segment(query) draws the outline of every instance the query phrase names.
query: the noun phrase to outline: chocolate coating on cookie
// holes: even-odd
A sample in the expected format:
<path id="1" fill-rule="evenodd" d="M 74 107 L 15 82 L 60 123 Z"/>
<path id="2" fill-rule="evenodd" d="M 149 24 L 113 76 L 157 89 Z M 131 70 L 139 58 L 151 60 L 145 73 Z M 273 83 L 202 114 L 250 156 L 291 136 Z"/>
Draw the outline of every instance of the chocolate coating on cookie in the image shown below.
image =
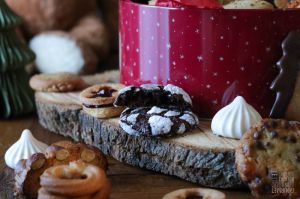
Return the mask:
<path id="1" fill-rule="evenodd" d="M 254 195 L 261 198 L 266 198 L 270 196 L 277 198 L 295 198 L 300 195 L 300 164 L 298 160 L 298 157 L 300 149 L 300 124 L 283 120 L 264 119 L 258 124 L 247 132 L 245 134 L 240 142 L 240 144 L 236 150 L 236 165 L 241 178 L 244 182 L 248 183 L 249 187 Z M 282 178 L 286 175 L 291 175 L 293 179 L 288 179 L 290 184 L 288 185 L 293 191 L 282 193 L 277 193 L 272 195 L 272 187 L 277 186 L 273 183 L 280 183 L 280 180 L 274 181 L 274 173 L 280 178 Z"/>
<path id="2" fill-rule="evenodd" d="M 126 132 L 131 135 L 140 136 L 168 136 L 176 134 L 183 134 L 183 133 L 191 130 L 197 126 L 199 122 L 196 115 L 190 111 L 183 111 L 176 108 L 166 108 L 154 106 L 155 107 L 129 108 L 125 109 L 121 115 L 120 120 L 120 125 L 122 129 Z"/>
<path id="3" fill-rule="evenodd" d="M 176 106 L 182 109 L 192 108 L 192 102 L 190 97 L 184 90 L 179 87 L 169 84 L 165 86 L 153 84 L 144 84 L 139 87 L 133 86 L 129 86 L 124 88 L 119 91 L 119 95 L 113 104 L 117 106 L 136 107 L 140 107 L 161 106 Z"/>
<path id="4" fill-rule="evenodd" d="M 276 92 L 276 99 L 271 111 L 270 116 L 273 118 L 284 118 L 286 111 L 294 92 L 300 64 L 300 31 L 293 31 L 289 33 L 289 34 L 282 43 L 283 55 L 277 64 L 277 66 L 281 71 L 272 84 L 270 88 Z"/>

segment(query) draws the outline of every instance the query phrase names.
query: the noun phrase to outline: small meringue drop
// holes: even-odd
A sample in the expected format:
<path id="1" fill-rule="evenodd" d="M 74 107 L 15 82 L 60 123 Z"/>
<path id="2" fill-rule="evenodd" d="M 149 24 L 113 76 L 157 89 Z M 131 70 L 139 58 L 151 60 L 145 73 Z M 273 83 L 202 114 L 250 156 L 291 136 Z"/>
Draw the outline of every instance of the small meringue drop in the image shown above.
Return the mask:
<path id="1" fill-rule="evenodd" d="M 258 112 L 250 105 L 246 102 L 244 98 L 240 96 L 237 96 L 232 103 L 224 107 L 216 113 L 212 120 L 211 127 L 213 133 L 221 136 L 230 138 L 241 139 L 244 133 L 252 126 L 261 120 L 262 118 Z"/>
<path id="2" fill-rule="evenodd" d="M 16 167 L 19 161 L 23 159 L 28 159 L 32 155 L 36 153 L 44 153 L 48 145 L 45 144 L 39 141 L 35 138 L 33 136 L 30 130 L 26 129 L 24 130 L 23 130 L 22 134 L 19 140 L 15 143 L 6 151 L 5 156 L 5 161 L 7 165 L 8 166 L 13 169 L 16 169 Z"/>

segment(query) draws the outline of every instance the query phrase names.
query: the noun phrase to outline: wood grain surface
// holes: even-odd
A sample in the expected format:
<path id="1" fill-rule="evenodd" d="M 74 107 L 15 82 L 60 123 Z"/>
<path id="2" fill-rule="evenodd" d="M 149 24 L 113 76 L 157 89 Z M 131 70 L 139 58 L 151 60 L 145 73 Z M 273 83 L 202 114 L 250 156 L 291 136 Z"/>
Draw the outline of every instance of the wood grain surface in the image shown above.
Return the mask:
<path id="1" fill-rule="evenodd" d="M 110 199 L 130 199 L 134 198 L 141 199 L 161 199 L 163 195 L 169 192 L 180 188 L 197 187 L 197 185 L 178 179 L 178 178 L 155 173 L 150 171 L 137 168 L 121 163 L 109 157 L 109 166 L 108 175 L 112 185 L 112 191 Z M 5 193 L 11 193 L 12 191 L 3 180 L 3 176 L 8 175 L 4 172 L 12 172 L 5 168 L 4 155 L 9 146 L 13 144 L 20 136 L 22 130 L 26 128 L 31 130 L 36 138 L 44 142 L 49 144 L 59 140 L 67 139 L 61 136 L 56 135 L 42 128 L 38 123 L 36 116 L 26 116 L 28 117 L 12 120 L 0 120 L 0 157 L 1 155 L 0 164 L 0 198 L 4 199 L 8 198 Z M 253 198 L 248 191 L 220 190 L 226 194 L 228 199 L 249 199 Z"/>
<path id="2" fill-rule="evenodd" d="M 78 93 L 53 93 L 37 92 L 35 96 L 39 121 L 42 126 L 54 133 L 69 137 L 77 141 L 82 141 L 87 144 L 92 145 L 100 149 L 106 154 L 118 160 L 129 164 L 135 166 L 178 177 L 200 185 L 216 188 L 244 188 L 245 186 L 241 180 L 235 166 L 235 149 L 240 141 L 234 139 L 224 138 L 212 134 L 209 120 L 201 120 L 198 128 L 191 132 L 169 138 L 161 138 L 129 135 L 120 128 L 118 122 L 119 118 L 107 119 L 98 119 L 91 116 L 82 111 L 81 104 L 78 99 Z"/>
<path id="3" fill-rule="evenodd" d="M 126 133 L 119 127 L 118 118 L 113 119 L 101 120 L 90 116 L 84 113 L 79 98 L 79 92 L 54 93 L 52 92 L 36 92 L 35 96 L 39 121 L 42 126 L 52 132 L 66 137 L 70 137 L 76 141 L 81 141 L 99 148 L 106 154 L 118 160 L 137 167 L 146 168 L 154 171 L 176 176 L 194 183 L 215 188 L 245 188 L 244 184 L 240 179 L 235 166 L 235 149 L 239 142 L 234 139 L 222 138 L 211 133 L 210 124 L 207 120 L 202 120 L 198 129 L 182 135 L 170 138 L 156 138 L 140 136 L 141 137 L 131 136 Z M 119 71 L 106 71 L 106 72 L 93 75 L 84 76 L 84 79 L 88 85 L 111 82 L 119 82 Z"/>

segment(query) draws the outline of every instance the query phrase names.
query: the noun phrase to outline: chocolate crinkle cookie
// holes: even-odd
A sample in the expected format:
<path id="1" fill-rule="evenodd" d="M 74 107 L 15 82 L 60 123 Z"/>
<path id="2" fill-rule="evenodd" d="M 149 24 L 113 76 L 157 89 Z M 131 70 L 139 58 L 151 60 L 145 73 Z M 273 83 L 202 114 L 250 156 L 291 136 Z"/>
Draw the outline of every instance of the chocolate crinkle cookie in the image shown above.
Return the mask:
<path id="1" fill-rule="evenodd" d="M 129 134 L 137 136 L 168 136 L 178 134 L 182 134 L 195 128 L 199 123 L 198 119 L 196 115 L 190 111 L 185 111 L 181 110 L 176 107 L 168 107 L 168 108 L 153 106 L 155 107 L 149 107 L 129 108 L 125 109 L 121 115 L 120 120 L 120 124 L 121 128 Z"/>
<path id="2" fill-rule="evenodd" d="M 114 103 L 115 106 L 123 106 L 132 108 L 133 107 L 139 107 L 160 106 L 175 106 L 181 109 L 187 109 L 192 107 L 192 102 L 190 96 L 181 88 L 171 84 L 165 86 L 154 84 L 144 84 L 139 87 L 133 86 L 129 86 L 124 88 L 120 90 L 117 98 Z"/>
<path id="3" fill-rule="evenodd" d="M 291 122 L 283 120 L 264 119 L 258 124 L 247 132 L 246 132 L 241 141 L 239 146 L 236 150 L 236 160 L 237 168 L 242 180 L 247 182 L 254 196 L 261 198 L 300 198 L 300 124 L 297 122 Z"/>

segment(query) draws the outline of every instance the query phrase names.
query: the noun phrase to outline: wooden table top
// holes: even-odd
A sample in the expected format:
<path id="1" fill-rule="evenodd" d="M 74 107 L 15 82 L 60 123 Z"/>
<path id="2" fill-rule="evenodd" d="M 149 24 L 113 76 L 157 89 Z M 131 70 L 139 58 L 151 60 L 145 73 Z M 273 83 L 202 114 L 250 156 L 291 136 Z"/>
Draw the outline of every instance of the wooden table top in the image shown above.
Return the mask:
<path id="1" fill-rule="evenodd" d="M 176 189 L 185 188 L 198 187 L 196 185 L 174 177 L 164 175 L 150 171 L 137 168 L 121 163 L 109 157 L 109 166 L 108 175 L 112 185 L 111 199 L 130 199 L 134 198 L 141 199 L 139 198 L 148 199 L 161 199 L 163 195 Z M 11 120 L 0 120 L 0 166 L 1 170 L 0 176 L 3 174 L 5 166 L 4 155 L 9 146 L 13 144 L 20 136 L 23 129 L 30 129 L 36 138 L 48 144 L 65 139 L 64 137 L 51 133 L 40 126 L 35 116 L 27 116 L 26 118 L 22 118 Z M 248 199 L 253 198 L 249 192 L 245 191 L 221 190 L 226 194 L 228 199 Z M 0 198 L 3 198 L 5 188 L 3 183 L 0 183 Z"/>

